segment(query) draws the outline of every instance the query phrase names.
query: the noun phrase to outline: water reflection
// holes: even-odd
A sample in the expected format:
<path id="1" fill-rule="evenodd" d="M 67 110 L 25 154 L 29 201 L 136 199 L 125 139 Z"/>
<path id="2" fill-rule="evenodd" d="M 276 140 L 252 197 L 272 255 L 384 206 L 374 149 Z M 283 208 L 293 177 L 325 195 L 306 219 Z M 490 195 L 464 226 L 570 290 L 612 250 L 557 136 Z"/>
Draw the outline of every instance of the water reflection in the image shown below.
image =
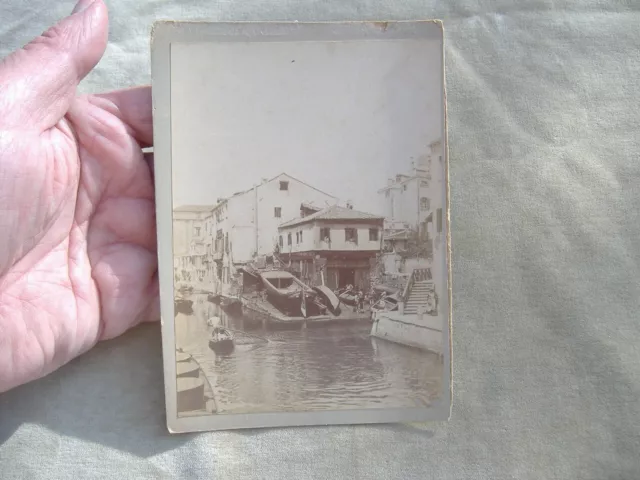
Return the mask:
<path id="1" fill-rule="evenodd" d="M 206 300 L 206 296 L 193 295 L 194 311 L 192 315 L 179 314 L 176 318 L 176 345 L 194 356 L 201 364 L 213 387 L 219 413 L 237 413 L 393 407 L 419 407 L 428 405 L 441 391 L 442 362 L 437 355 L 369 337 L 370 325 L 311 328 L 295 331 L 279 331 L 255 330 L 243 335 L 243 319 L 241 315 L 232 317 Z M 223 325 L 239 333 L 239 341 L 234 352 L 227 356 L 218 356 L 208 348 L 209 327 L 206 320 L 212 316 L 219 316 Z"/>

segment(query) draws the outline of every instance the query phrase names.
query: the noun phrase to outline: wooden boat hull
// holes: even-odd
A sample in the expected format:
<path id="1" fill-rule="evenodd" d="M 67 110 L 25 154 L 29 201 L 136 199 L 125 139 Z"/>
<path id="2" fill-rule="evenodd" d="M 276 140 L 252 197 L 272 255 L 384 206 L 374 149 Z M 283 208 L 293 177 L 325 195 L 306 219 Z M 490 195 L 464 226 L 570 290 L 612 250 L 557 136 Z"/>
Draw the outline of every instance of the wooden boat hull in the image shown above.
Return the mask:
<path id="1" fill-rule="evenodd" d="M 221 301 L 221 296 L 218 294 L 210 294 L 207 296 L 207 300 L 212 303 L 218 305 L 220 305 Z"/>
<path id="2" fill-rule="evenodd" d="M 233 352 L 235 348 L 235 342 L 231 339 L 218 340 L 218 341 L 212 339 L 209 342 L 209 348 L 217 354 L 223 355 L 227 355 Z"/>
<path id="3" fill-rule="evenodd" d="M 325 302 L 328 308 L 333 314 L 338 315 L 340 314 L 340 300 L 336 294 L 329 288 L 323 285 L 319 286 L 313 287 L 313 289 Z"/>

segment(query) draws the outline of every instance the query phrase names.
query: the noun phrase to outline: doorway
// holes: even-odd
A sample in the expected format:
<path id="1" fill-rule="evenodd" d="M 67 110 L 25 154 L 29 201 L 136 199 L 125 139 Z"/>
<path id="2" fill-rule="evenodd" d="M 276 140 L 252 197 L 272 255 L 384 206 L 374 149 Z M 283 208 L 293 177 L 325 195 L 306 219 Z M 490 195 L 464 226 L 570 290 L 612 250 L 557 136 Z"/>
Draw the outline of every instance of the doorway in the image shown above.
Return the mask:
<path id="1" fill-rule="evenodd" d="M 347 286 L 347 285 L 351 285 L 355 286 L 355 269 L 351 268 L 338 268 L 338 288 L 343 288 Z"/>

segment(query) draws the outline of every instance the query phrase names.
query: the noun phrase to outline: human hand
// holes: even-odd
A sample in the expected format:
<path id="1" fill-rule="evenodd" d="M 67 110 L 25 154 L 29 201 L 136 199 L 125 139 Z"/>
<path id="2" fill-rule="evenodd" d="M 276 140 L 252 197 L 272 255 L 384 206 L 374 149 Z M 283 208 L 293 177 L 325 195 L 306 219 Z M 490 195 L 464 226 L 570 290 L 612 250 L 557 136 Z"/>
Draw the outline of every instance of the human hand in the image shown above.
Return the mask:
<path id="1" fill-rule="evenodd" d="M 72 14 L 19 51 L 14 52 L 0 64 L 0 392 L 46 375 L 89 349 L 99 341 L 116 337 L 140 322 L 159 319 L 154 193 L 151 168 L 141 150 L 152 143 L 151 88 L 139 88 L 99 95 L 76 96 L 77 83 L 93 69 L 105 51 L 108 33 L 107 9 L 102 0 L 81 0 Z"/>

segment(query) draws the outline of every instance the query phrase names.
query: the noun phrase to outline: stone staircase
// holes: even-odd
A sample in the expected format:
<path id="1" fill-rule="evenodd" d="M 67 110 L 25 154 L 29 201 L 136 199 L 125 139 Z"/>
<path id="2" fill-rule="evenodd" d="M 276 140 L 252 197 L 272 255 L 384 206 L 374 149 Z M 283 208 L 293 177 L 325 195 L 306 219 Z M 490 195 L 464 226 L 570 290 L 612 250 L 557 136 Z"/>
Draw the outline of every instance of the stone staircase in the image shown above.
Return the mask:
<path id="1" fill-rule="evenodd" d="M 432 282 L 422 280 L 424 281 L 415 281 L 412 286 L 407 300 L 404 307 L 404 314 L 411 315 L 417 315 L 419 307 L 422 306 L 426 309 L 429 302 L 429 294 L 432 290 Z"/>

